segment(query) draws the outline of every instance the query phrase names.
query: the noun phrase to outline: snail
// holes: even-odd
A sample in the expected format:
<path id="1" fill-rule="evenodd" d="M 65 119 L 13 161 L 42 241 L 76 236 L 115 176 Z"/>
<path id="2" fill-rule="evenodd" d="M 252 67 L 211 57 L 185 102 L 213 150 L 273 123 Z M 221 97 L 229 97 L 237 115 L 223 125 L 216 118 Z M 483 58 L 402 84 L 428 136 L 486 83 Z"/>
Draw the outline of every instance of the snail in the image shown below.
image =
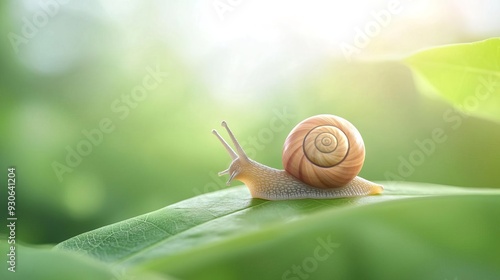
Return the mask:
<path id="1" fill-rule="evenodd" d="M 364 143 L 358 130 L 348 121 L 338 116 L 325 114 L 310 117 L 296 125 L 285 140 L 282 156 L 284 170 L 275 169 L 259 163 L 249 158 L 224 120 L 221 124 L 227 131 L 235 147 L 236 153 L 216 130 L 212 130 L 232 158 L 229 168 L 219 173 L 219 176 L 229 174 L 228 187 L 232 180 L 238 180 L 244 183 L 248 188 L 252 197 L 270 200 L 305 199 L 307 198 L 324 199 L 380 194 L 383 190 L 382 186 L 357 176 L 363 165 L 365 154 Z"/>

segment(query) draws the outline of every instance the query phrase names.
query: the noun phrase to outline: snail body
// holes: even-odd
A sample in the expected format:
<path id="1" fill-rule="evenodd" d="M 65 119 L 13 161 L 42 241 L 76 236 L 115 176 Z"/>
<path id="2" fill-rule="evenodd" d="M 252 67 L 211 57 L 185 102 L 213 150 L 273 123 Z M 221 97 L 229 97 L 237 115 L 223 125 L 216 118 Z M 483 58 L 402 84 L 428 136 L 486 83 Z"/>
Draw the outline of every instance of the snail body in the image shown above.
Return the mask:
<path id="1" fill-rule="evenodd" d="M 221 124 L 227 131 L 236 149 L 236 153 L 216 130 L 212 130 L 226 149 L 233 160 L 228 169 L 219 172 L 219 176 L 229 174 L 228 186 L 233 179 L 243 182 L 249 189 L 252 197 L 270 200 L 305 199 L 305 198 L 324 199 L 369 195 L 381 193 L 383 189 L 381 185 L 376 184 L 357 176 L 363 164 L 365 153 L 363 140 L 355 127 L 345 119 L 332 115 L 316 115 L 301 122 L 291 131 L 285 142 L 282 159 L 285 170 L 276 169 L 259 163 L 249 158 L 244 151 L 225 121 Z"/>

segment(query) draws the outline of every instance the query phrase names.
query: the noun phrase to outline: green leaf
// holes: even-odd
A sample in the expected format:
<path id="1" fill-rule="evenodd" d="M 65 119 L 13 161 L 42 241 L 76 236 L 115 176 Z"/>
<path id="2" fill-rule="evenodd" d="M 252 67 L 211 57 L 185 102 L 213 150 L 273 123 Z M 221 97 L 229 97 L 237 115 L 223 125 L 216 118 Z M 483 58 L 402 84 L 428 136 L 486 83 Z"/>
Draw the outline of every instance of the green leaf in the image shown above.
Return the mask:
<path id="1" fill-rule="evenodd" d="M 78 280 L 117 280 L 121 279 L 126 280 L 138 279 L 151 280 L 162 280 L 175 279 L 165 274 L 161 275 L 157 273 L 145 272 L 139 272 L 132 269 L 120 267 L 114 267 L 84 255 L 69 251 L 61 250 L 53 250 L 52 246 L 34 247 L 30 247 L 18 244 L 9 244 L 4 240 L 0 240 L 0 251 L 5 253 L 7 265 L 2 268 L 0 272 L 0 279 L 19 280 L 33 279 L 42 280 L 67 279 Z M 10 249 L 14 246 L 14 250 Z"/>
<path id="2" fill-rule="evenodd" d="M 500 122 L 500 38 L 493 38 L 483 41 L 472 43 L 450 45 L 428 49 L 417 53 L 407 58 L 406 61 L 413 71 L 417 87 L 424 92 L 432 91 L 442 97 L 464 113 Z"/>
<path id="3" fill-rule="evenodd" d="M 81 252 L 117 266 L 151 270 L 173 275 L 183 279 L 281 279 L 288 270 L 293 271 L 293 265 L 298 265 L 316 280 L 335 277 L 361 279 L 392 272 L 401 274 L 399 278 L 451 279 L 468 271 L 481 275 L 485 280 L 493 273 L 500 272 L 496 265 L 500 260 L 497 253 L 484 250 L 499 247 L 497 239 L 500 230 L 497 222 L 500 206 L 500 190 L 479 190 L 426 184 L 400 183 L 386 185 L 384 195 L 326 200 L 267 201 L 251 198 L 246 188 L 241 186 L 199 196 L 171 205 L 159 210 L 82 234 L 59 244 L 56 248 Z M 320 253 L 321 261 L 316 260 L 315 250 L 325 242 L 336 243 L 333 247 Z M 287 274 L 284 279 L 306 279 Z M 475 257 L 471 253 L 483 255 L 476 258 L 478 262 L 470 263 Z M 435 262 L 444 266 L 438 270 Z M 402 276 L 411 271 L 416 274 Z"/>
<path id="4" fill-rule="evenodd" d="M 108 266 L 88 257 L 78 255 L 72 252 L 57 251 L 47 248 L 32 248 L 15 244 L 14 259 L 12 257 L 15 273 L 6 269 L 12 266 L 4 263 L 0 272 L 1 279 L 72 279 L 83 279 L 110 280 L 116 278 Z M 11 260 L 9 255 L 6 259 L 6 254 L 12 254 L 10 248 L 12 245 L 3 240 L 0 244 L 3 259 Z"/>
<path id="5" fill-rule="evenodd" d="M 172 257 L 165 257 L 148 264 L 145 269 L 167 272 L 185 279 L 455 279 L 497 279 L 500 274 L 500 250 L 498 218 L 500 214 L 500 195 L 490 196 L 471 196 L 431 197 L 391 201 L 343 210 L 331 209 L 292 223 L 280 224 L 253 234 L 242 235 L 229 240 L 197 248 Z"/>

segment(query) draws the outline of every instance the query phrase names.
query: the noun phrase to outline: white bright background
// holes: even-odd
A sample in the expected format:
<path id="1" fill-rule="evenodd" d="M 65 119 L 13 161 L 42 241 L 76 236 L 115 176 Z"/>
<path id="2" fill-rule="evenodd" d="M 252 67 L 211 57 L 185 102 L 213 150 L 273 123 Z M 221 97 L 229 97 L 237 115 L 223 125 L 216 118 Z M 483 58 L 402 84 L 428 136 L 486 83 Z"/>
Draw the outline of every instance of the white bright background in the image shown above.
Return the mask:
<path id="1" fill-rule="evenodd" d="M 464 38 L 478 40 L 500 34 L 500 2 L 493 0 L 423 1 L 332 1 L 324 0 L 302 1 L 295 0 L 265 1 L 226 0 L 206 1 L 141 1 L 101 0 L 90 5 L 86 2 L 69 1 L 61 6 L 72 9 L 71 17 L 98 17 L 115 32 L 115 44 L 124 50 L 145 44 L 144 39 L 165 41 L 174 48 L 183 61 L 189 63 L 191 69 L 210 90 L 210 94 L 222 99 L 232 97 L 236 100 L 259 97 L 270 89 L 289 80 L 298 79 L 323 61 L 333 58 L 344 58 L 341 48 L 341 43 L 354 44 L 357 28 L 364 30 L 374 19 L 373 14 L 377 14 L 391 6 L 398 7 L 399 12 L 391 15 L 389 24 L 381 29 L 354 58 L 361 59 L 387 55 L 404 54 L 424 47 L 459 42 Z M 68 27 L 65 17 L 51 18 L 50 28 L 41 30 L 42 34 L 34 38 L 20 58 L 26 66 L 49 75 L 65 71 L 94 50 L 82 45 L 78 38 L 64 42 L 57 41 L 51 34 L 69 33 L 65 38 L 78 37 L 83 35 Z M 14 21 L 19 20 L 15 15 L 33 14 L 41 7 L 38 1 L 11 1 L 11 13 Z M 58 47 L 58 53 L 46 53 L 45 48 Z M 126 61 L 134 61 L 135 57 L 120 57 Z M 84 36 L 86 26 L 80 26 Z"/>

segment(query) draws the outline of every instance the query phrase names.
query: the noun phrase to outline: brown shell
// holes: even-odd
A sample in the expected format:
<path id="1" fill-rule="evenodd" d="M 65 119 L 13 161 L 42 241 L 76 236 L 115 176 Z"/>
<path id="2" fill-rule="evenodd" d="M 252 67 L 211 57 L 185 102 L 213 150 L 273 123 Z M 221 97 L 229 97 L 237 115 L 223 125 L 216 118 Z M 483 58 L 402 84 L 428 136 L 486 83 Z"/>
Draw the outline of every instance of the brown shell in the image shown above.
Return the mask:
<path id="1" fill-rule="evenodd" d="M 364 162 L 365 152 L 364 143 L 360 134 L 356 128 L 348 121 L 338 116 L 324 114 L 311 117 L 301 122 L 291 131 L 286 140 L 284 145 L 282 159 L 284 168 L 287 172 L 309 185 L 320 188 L 334 188 L 341 187 L 345 185 L 358 175 Z"/>

